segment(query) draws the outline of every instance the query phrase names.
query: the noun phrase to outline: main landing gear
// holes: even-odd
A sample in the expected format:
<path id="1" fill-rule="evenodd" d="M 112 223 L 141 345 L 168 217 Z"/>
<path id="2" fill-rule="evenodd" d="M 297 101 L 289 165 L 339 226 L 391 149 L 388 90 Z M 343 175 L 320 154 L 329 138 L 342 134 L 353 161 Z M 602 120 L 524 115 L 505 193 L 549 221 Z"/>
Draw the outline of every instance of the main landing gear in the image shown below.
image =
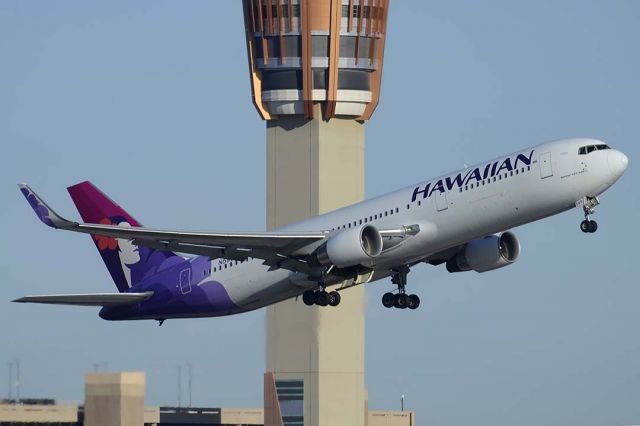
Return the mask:
<path id="1" fill-rule="evenodd" d="M 327 292 L 324 288 L 320 288 L 322 289 L 316 291 L 308 290 L 304 292 L 302 298 L 305 305 L 310 306 L 314 305 L 323 306 L 339 306 L 341 299 L 339 292 L 335 291 Z"/>
<path id="2" fill-rule="evenodd" d="M 416 294 L 407 295 L 405 289 L 407 282 L 407 275 L 410 270 L 408 266 L 402 266 L 401 268 L 394 270 L 394 274 L 392 277 L 392 283 L 398 285 L 398 293 L 394 294 L 390 292 L 384 294 L 382 298 L 382 303 L 386 308 L 390 308 L 394 307 L 400 309 L 404 309 L 408 308 L 413 310 L 418 308 L 420 304 L 420 299 Z"/>
<path id="3" fill-rule="evenodd" d="M 598 230 L 598 225 L 596 221 L 590 219 L 590 216 L 595 213 L 595 208 L 599 203 L 598 197 L 586 197 L 579 202 L 582 206 L 585 218 L 580 224 L 580 228 L 582 232 L 587 233 L 594 233 Z"/>

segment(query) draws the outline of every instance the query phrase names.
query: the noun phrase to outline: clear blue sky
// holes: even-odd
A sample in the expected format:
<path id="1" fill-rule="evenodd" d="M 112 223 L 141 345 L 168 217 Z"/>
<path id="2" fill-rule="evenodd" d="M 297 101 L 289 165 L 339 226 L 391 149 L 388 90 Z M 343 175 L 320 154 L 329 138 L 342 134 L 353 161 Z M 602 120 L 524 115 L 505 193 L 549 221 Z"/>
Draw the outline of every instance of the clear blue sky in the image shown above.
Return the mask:
<path id="1" fill-rule="evenodd" d="M 382 309 L 378 298 L 392 286 L 384 281 L 367 287 L 366 378 L 371 408 L 398 409 L 400 394 L 406 394 L 406 407 L 417 410 L 419 424 L 456 425 L 619 425 L 640 423 L 640 369 L 638 253 L 640 198 L 637 191 L 640 132 L 640 2 L 572 0 L 423 2 L 394 0 L 391 5 L 381 103 L 367 127 L 367 196 L 374 196 L 474 162 L 545 141 L 574 136 L 598 137 L 628 154 L 632 164 L 620 182 L 604 196 L 596 217 L 601 227 L 596 235 L 583 235 L 578 228 L 582 213 L 577 210 L 516 229 L 523 245 L 522 259 L 511 267 L 485 274 L 449 274 L 441 268 L 424 265 L 411 272 L 410 289 L 422 295 L 423 305 L 416 313 Z M 210 406 L 261 406 L 265 343 L 265 310 L 229 318 L 169 321 L 160 329 L 155 322 L 111 323 L 100 320 L 95 309 L 10 304 L 9 300 L 27 294 L 116 290 L 87 236 L 48 230 L 37 221 L 14 184 L 26 180 L 66 216 L 78 217 L 64 187 L 89 178 L 147 225 L 168 228 L 214 230 L 263 230 L 265 226 L 265 126 L 251 105 L 240 1 L 4 1 L 0 2 L 0 325 L 0 395 L 6 395 L 9 360 L 22 359 L 23 395 L 79 401 L 83 395 L 83 376 L 95 362 L 108 361 L 110 370 L 145 370 L 148 379 L 147 404 L 176 404 L 176 366 L 191 361 L 194 366 L 194 404 Z"/>

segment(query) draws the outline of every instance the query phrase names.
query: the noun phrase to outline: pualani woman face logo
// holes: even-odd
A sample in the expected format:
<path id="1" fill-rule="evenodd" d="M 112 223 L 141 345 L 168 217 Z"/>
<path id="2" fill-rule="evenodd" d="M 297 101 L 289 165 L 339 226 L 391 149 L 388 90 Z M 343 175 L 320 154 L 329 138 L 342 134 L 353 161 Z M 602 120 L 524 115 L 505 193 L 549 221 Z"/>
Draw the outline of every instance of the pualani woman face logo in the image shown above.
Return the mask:
<path id="1" fill-rule="evenodd" d="M 131 270 L 131 266 L 139 262 L 140 262 L 140 255 L 138 251 L 138 247 L 132 243 L 132 240 L 124 239 L 117 239 L 119 250 L 119 255 L 124 275 L 129 287 L 132 287 Z M 118 227 L 132 227 L 129 223 L 125 221 L 118 223 Z"/>
<path id="2" fill-rule="evenodd" d="M 117 239 L 117 242 L 119 250 L 119 256 L 121 261 L 123 265 L 132 265 L 138 263 L 140 260 L 140 255 L 137 246 L 132 243 L 132 240 L 126 239 Z M 130 228 L 131 226 L 128 222 L 124 221 L 118 224 L 119 227 Z"/>
<path id="3" fill-rule="evenodd" d="M 112 253 L 118 256 L 120 267 L 129 288 L 132 286 L 131 271 L 132 266 L 140 262 L 141 258 L 138 247 L 128 239 L 120 239 L 99 235 L 94 235 L 93 238 L 95 239 L 99 249 L 103 254 Z M 100 224 L 109 225 L 116 225 L 125 228 L 130 228 L 131 226 L 124 218 L 118 217 L 105 218 L 100 221 Z M 114 256 L 110 254 L 109 257 Z"/>

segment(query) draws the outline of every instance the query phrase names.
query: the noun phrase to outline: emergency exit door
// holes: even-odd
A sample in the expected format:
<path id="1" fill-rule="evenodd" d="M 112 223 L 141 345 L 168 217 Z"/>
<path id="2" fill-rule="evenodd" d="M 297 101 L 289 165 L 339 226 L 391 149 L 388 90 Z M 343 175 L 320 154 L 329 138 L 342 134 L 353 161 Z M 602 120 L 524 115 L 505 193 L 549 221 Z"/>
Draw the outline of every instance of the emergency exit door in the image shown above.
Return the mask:
<path id="1" fill-rule="evenodd" d="M 547 152 L 542 154 L 539 159 L 539 163 L 541 175 L 541 179 L 547 178 L 553 176 L 553 173 L 551 157 L 551 152 Z"/>
<path id="2" fill-rule="evenodd" d="M 191 269 L 185 269 L 180 272 L 179 279 L 179 285 L 182 295 L 187 294 L 191 292 Z"/>

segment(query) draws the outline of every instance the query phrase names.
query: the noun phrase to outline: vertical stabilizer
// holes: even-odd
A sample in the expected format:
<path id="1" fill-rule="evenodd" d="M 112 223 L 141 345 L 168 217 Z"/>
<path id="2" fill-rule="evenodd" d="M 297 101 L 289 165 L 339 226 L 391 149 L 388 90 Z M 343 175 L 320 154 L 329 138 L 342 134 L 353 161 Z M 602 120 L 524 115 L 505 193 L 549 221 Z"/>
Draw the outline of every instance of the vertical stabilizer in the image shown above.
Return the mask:
<path id="1" fill-rule="evenodd" d="M 167 262 L 183 260 L 172 252 L 158 251 L 134 244 L 131 240 L 120 239 L 99 235 L 92 235 L 92 239 L 97 248 L 119 291 L 125 292 L 145 278 L 156 273 L 161 265 L 166 266 Z M 87 181 L 68 187 L 67 189 L 84 222 L 129 227 L 141 227 L 140 223 L 91 183 Z"/>

